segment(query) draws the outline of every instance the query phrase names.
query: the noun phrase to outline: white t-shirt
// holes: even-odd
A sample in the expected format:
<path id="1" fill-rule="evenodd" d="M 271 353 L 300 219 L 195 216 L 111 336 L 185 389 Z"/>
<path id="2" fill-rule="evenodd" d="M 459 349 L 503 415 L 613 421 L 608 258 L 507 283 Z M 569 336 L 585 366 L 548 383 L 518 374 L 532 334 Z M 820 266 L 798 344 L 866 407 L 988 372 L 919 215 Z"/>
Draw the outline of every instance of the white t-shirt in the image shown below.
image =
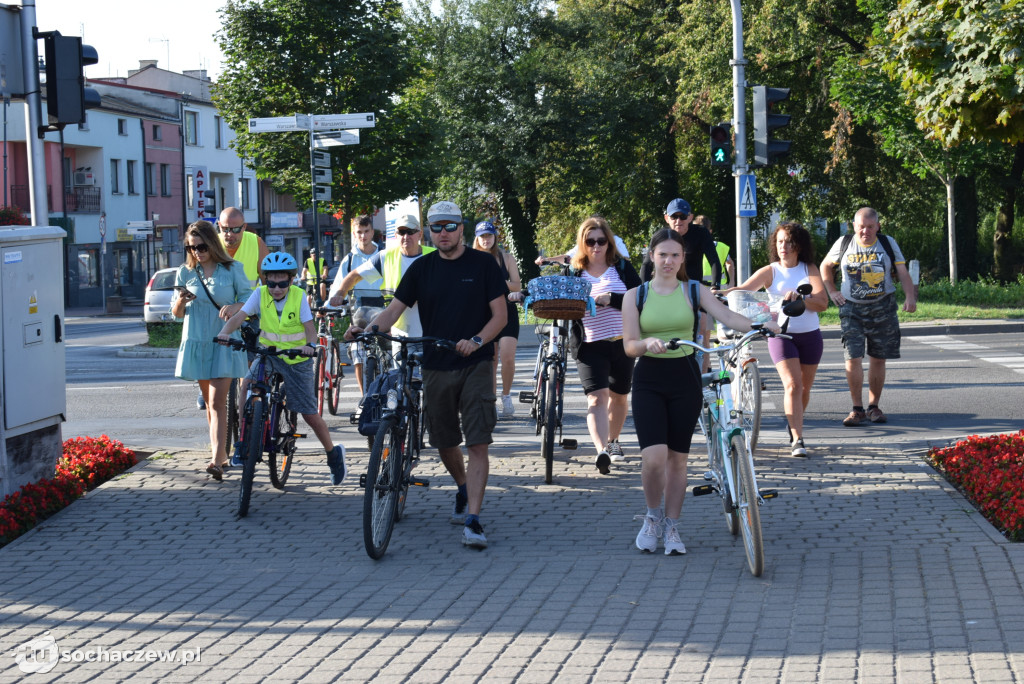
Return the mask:
<path id="1" fill-rule="evenodd" d="M 398 320 L 392 327 L 392 334 L 414 337 L 419 337 L 423 335 L 419 314 L 418 304 L 405 310 Z M 373 284 L 383 279 L 383 272 L 377 268 L 377 263 L 383 269 L 383 251 L 359 267 L 354 271 L 369 284 Z M 411 257 L 401 254 L 400 274 L 404 275 L 412 263 L 422 256 L 422 253 Z"/>
<path id="2" fill-rule="evenodd" d="M 261 292 L 262 287 L 257 287 L 243 305 L 241 310 L 250 316 L 255 316 L 260 314 L 261 310 Z M 300 305 L 300 322 L 305 323 L 313 320 L 313 315 L 309 306 L 305 293 L 302 294 Z M 287 298 L 282 296 L 282 299 L 274 301 L 276 307 L 279 315 L 283 311 Z"/>

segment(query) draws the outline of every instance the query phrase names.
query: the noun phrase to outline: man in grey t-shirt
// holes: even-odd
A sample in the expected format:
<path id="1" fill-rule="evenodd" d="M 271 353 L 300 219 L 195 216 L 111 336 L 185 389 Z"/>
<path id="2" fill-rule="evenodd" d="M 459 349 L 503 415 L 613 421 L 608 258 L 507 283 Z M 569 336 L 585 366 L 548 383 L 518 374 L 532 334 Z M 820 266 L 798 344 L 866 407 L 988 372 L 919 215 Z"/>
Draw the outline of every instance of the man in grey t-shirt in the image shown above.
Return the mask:
<path id="1" fill-rule="evenodd" d="M 825 287 L 831 300 L 838 305 L 846 363 L 846 375 L 853 406 L 843 425 L 855 426 L 865 422 L 885 423 L 888 419 L 878 406 L 885 380 L 886 359 L 900 357 L 900 332 L 892 273 L 893 267 L 905 293 L 904 312 L 916 311 L 916 295 L 902 253 L 891 236 L 880 235 L 877 211 L 865 206 L 857 212 L 854 219 L 854 235 L 844 249 L 844 238 L 836 242 L 825 257 L 820 268 Z M 868 387 L 869 404 L 866 412 L 863 406 L 863 357 L 866 352 L 869 358 Z M 836 266 L 842 270 L 841 289 L 834 288 Z M 890 257 L 881 240 L 888 240 L 894 259 Z"/>

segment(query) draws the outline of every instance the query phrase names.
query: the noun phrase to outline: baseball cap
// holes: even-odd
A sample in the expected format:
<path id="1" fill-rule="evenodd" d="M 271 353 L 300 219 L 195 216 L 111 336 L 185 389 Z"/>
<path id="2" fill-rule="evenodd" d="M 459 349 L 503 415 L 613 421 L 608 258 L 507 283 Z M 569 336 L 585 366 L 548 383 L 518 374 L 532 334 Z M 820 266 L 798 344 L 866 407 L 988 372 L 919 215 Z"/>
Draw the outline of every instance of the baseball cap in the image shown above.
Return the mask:
<path id="1" fill-rule="evenodd" d="M 463 219 L 460 208 L 452 202 L 443 201 L 434 204 L 428 210 L 427 214 L 428 222 L 434 223 L 437 222 L 450 222 L 461 223 Z"/>
<path id="2" fill-rule="evenodd" d="M 395 226 L 396 229 L 401 227 L 413 229 L 418 231 L 421 229 L 419 220 L 413 214 L 405 214 L 399 216 L 396 221 Z"/>
<path id="3" fill-rule="evenodd" d="M 688 215 L 692 213 L 690 205 L 685 199 L 677 198 L 671 201 L 668 205 L 665 212 L 666 216 L 671 216 L 674 214 L 679 213 Z"/>
<path id="4" fill-rule="evenodd" d="M 497 230 L 493 223 L 489 221 L 480 221 L 475 228 L 475 235 L 479 236 L 487 234 L 497 234 Z"/>

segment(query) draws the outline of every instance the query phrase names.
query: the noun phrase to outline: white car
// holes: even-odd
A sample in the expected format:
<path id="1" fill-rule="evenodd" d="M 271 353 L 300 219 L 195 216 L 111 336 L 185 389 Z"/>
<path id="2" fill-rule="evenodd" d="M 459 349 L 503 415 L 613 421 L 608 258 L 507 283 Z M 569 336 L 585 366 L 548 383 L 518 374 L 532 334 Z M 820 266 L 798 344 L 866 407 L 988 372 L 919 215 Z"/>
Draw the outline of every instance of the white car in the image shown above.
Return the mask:
<path id="1" fill-rule="evenodd" d="M 150 280 L 146 288 L 144 302 L 144 321 L 148 323 L 171 322 L 176 320 L 170 311 L 170 305 L 174 292 L 173 287 L 177 268 L 169 268 L 157 271 Z"/>

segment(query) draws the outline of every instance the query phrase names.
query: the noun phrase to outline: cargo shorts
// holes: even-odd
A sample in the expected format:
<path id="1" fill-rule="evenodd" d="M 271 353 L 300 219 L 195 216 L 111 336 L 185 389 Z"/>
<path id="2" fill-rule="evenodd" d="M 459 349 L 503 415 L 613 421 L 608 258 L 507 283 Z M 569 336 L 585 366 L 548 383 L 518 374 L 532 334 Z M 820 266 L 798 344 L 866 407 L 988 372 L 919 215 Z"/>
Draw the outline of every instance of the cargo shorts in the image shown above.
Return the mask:
<path id="1" fill-rule="evenodd" d="M 897 311 L 896 295 L 890 294 L 874 302 L 864 303 L 847 302 L 839 307 L 842 340 L 845 359 L 850 360 L 863 358 L 865 354 L 865 343 L 868 356 L 879 359 L 893 359 L 900 358 L 900 346 L 901 336 Z"/>
<path id="2" fill-rule="evenodd" d="M 462 442 L 464 433 L 466 446 L 493 443 L 492 433 L 496 423 L 494 382 L 492 359 L 486 359 L 468 367 L 450 371 L 424 369 L 424 410 L 426 414 L 430 445 L 436 448 L 446 448 L 458 446 Z"/>

